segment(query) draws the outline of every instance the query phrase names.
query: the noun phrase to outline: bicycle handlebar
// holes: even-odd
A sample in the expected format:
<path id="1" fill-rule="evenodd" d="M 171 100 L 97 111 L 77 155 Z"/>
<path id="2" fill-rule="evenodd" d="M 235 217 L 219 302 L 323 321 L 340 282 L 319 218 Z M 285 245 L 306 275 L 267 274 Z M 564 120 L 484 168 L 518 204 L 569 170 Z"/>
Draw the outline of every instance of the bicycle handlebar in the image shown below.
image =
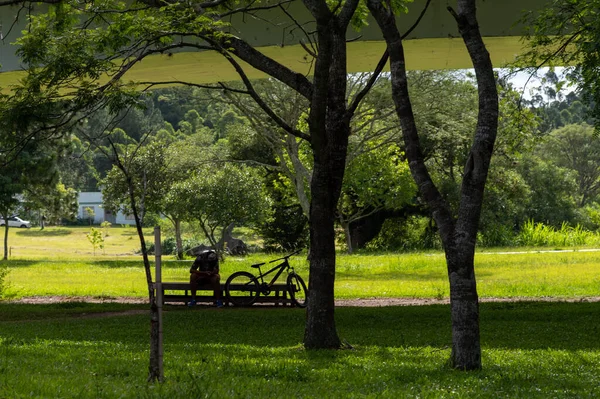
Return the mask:
<path id="1" fill-rule="evenodd" d="M 280 260 L 286 259 L 287 260 L 288 258 L 301 252 L 301 249 L 299 249 L 283 257 L 273 260 L 272 260 L 267 263 L 271 263 L 276 262 Z"/>

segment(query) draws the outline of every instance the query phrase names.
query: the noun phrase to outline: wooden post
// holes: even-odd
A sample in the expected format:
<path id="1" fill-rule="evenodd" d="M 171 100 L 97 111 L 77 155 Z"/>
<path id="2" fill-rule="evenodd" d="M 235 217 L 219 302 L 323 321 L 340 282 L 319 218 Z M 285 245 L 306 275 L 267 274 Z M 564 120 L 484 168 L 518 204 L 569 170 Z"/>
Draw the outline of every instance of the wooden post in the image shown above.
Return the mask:
<path id="1" fill-rule="evenodd" d="M 155 284 L 158 318 L 158 354 L 159 376 L 159 381 L 164 381 L 163 362 L 163 322 L 162 318 L 163 298 L 162 280 L 161 261 L 162 252 L 161 243 L 160 227 L 156 226 L 154 230 L 155 246 Z"/>

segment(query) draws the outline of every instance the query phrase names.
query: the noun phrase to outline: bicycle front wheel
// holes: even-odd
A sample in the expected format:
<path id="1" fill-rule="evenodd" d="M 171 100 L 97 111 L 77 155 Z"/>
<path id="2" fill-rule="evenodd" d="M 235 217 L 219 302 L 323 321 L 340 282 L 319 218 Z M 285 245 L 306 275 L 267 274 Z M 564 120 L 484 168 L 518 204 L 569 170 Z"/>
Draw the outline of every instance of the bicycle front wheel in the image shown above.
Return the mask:
<path id="1" fill-rule="evenodd" d="M 307 306 L 307 289 L 305 283 L 302 278 L 298 275 L 294 273 L 290 273 L 287 278 L 287 286 L 292 300 L 296 306 L 303 308 Z"/>
<path id="2" fill-rule="evenodd" d="M 225 286 L 226 294 L 229 301 L 235 306 L 251 306 L 256 300 L 259 294 L 259 284 L 255 277 L 250 273 L 243 271 L 232 274 L 227 280 Z"/>

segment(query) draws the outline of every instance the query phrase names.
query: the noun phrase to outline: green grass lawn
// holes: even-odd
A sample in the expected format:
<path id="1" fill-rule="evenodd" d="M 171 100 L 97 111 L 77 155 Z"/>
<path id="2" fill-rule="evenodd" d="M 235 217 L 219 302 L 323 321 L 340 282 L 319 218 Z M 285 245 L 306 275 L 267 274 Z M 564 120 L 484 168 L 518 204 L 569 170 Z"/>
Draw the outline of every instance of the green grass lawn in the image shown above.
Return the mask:
<path id="1" fill-rule="evenodd" d="M 146 305 L 67 303 L 42 305 L 20 304 L 9 301 L 20 297 L 57 295 L 107 297 L 132 296 L 145 297 L 146 289 L 137 236 L 133 228 L 111 228 L 105 249 L 95 254 L 85 236 L 89 227 L 36 230 L 11 229 L 11 260 L 1 263 L 9 267 L 7 300 L 0 301 L 0 398 L 280 398 L 592 398 L 600 396 L 600 303 L 562 303 L 518 302 L 481 304 L 482 371 L 465 373 L 452 370 L 446 364 L 451 346 L 449 306 L 445 305 L 373 308 L 336 308 L 336 326 L 341 337 L 352 349 L 333 351 L 306 351 L 301 348 L 306 313 L 301 309 L 264 307 L 223 309 L 166 305 L 164 314 L 165 384 L 148 384 L 149 313 Z M 598 296 L 600 253 L 582 251 L 513 253 L 477 252 L 476 265 L 479 292 L 482 297 L 544 297 L 581 298 Z M 335 295 L 339 298 L 400 297 L 437 298 L 449 296 L 444 254 L 387 254 L 338 255 Z M 223 278 L 238 270 L 250 270 L 249 264 L 272 259 L 278 254 L 254 254 L 245 258 L 229 257 L 221 266 Z M 165 256 L 163 275 L 165 281 L 186 281 L 191 260 L 180 262 Z M 309 270 L 304 253 L 291 259 L 293 266 L 306 278 Z M 133 309 L 142 313 L 123 313 Z"/>
<path id="2" fill-rule="evenodd" d="M 111 227 L 104 231 L 108 233 L 105 239 L 104 249 L 97 249 L 95 254 L 92 246 L 86 236 L 91 230 L 90 226 L 79 226 L 75 227 L 48 227 L 43 230 L 35 227 L 29 229 L 9 228 L 8 245 L 11 259 L 63 259 L 67 260 L 93 258 L 121 258 L 135 255 L 140 250 L 140 244 L 136 229 L 132 226 L 120 227 Z M 153 240 L 153 229 L 144 229 L 146 240 Z M 2 230 L 2 237 L 4 237 L 4 230 Z M 93 228 L 100 229 L 99 225 Z"/>
<path id="3" fill-rule="evenodd" d="M 52 295 L 111 297 L 127 296 L 144 297 L 147 293 L 141 255 L 134 255 L 137 239 L 132 228 L 111 228 L 111 237 L 116 241 L 105 249 L 107 254 L 99 253 L 94 256 L 89 243 L 86 253 L 86 228 L 62 229 L 71 232 L 39 237 L 30 237 L 35 231 L 16 231 L 19 251 L 36 255 L 14 256 L 6 264 L 10 269 L 5 296 L 9 298 Z M 537 252 L 523 253 L 477 252 L 476 257 L 476 270 L 480 297 L 552 297 L 573 298 L 599 296 L 600 278 L 600 252 L 569 251 L 565 252 Z M 431 298 L 448 298 L 449 292 L 444 255 L 440 252 L 427 254 L 364 254 L 348 255 L 340 253 L 337 258 L 336 297 L 340 299 L 383 297 Z M 237 270 L 251 270 L 251 264 L 277 258 L 278 254 L 253 254 L 247 257 L 229 257 L 221 265 L 222 280 Z M 163 262 L 163 281 L 187 281 L 191 260 L 177 261 L 169 255 Z M 291 258 L 291 263 L 303 277 L 308 278 L 308 264 L 305 253 Z"/>
<path id="4" fill-rule="evenodd" d="M 191 310 L 181 306 L 168 306 L 164 314 L 165 383 L 161 385 L 147 384 L 149 330 L 147 314 L 85 318 L 95 312 L 122 310 L 133 306 L 88 304 L 23 305 L 0 303 L 0 397 L 5 398 L 219 398 L 563 398 L 592 398 L 600 396 L 600 332 L 597 316 L 600 311 L 600 303 L 486 303 L 481 305 L 483 370 L 478 372 L 458 372 L 446 366 L 451 341 L 448 306 L 365 308 L 337 308 L 336 321 L 340 335 L 353 349 L 334 351 L 306 351 L 301 348 L 305 314 L 302 309 L 252 308 L 199 308 Z"/>

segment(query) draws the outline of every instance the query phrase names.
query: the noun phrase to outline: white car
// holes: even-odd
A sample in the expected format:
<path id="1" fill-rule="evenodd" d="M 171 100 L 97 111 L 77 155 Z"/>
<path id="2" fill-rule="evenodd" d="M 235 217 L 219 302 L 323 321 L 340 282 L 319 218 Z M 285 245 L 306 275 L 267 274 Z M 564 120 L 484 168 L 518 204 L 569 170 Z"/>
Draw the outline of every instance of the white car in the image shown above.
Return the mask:
<path id="1" fill-rule="evenodd" d="M 8 218 L 8 226 L 10 227 L 29 228 L 32 226 L 31 225 L 30 221 L 26 221 L 16 216 L 12 216 Z M 5 221 L 4 219 L 0 219 L 0 226 L 4 226 L 5 225 Z"/>

